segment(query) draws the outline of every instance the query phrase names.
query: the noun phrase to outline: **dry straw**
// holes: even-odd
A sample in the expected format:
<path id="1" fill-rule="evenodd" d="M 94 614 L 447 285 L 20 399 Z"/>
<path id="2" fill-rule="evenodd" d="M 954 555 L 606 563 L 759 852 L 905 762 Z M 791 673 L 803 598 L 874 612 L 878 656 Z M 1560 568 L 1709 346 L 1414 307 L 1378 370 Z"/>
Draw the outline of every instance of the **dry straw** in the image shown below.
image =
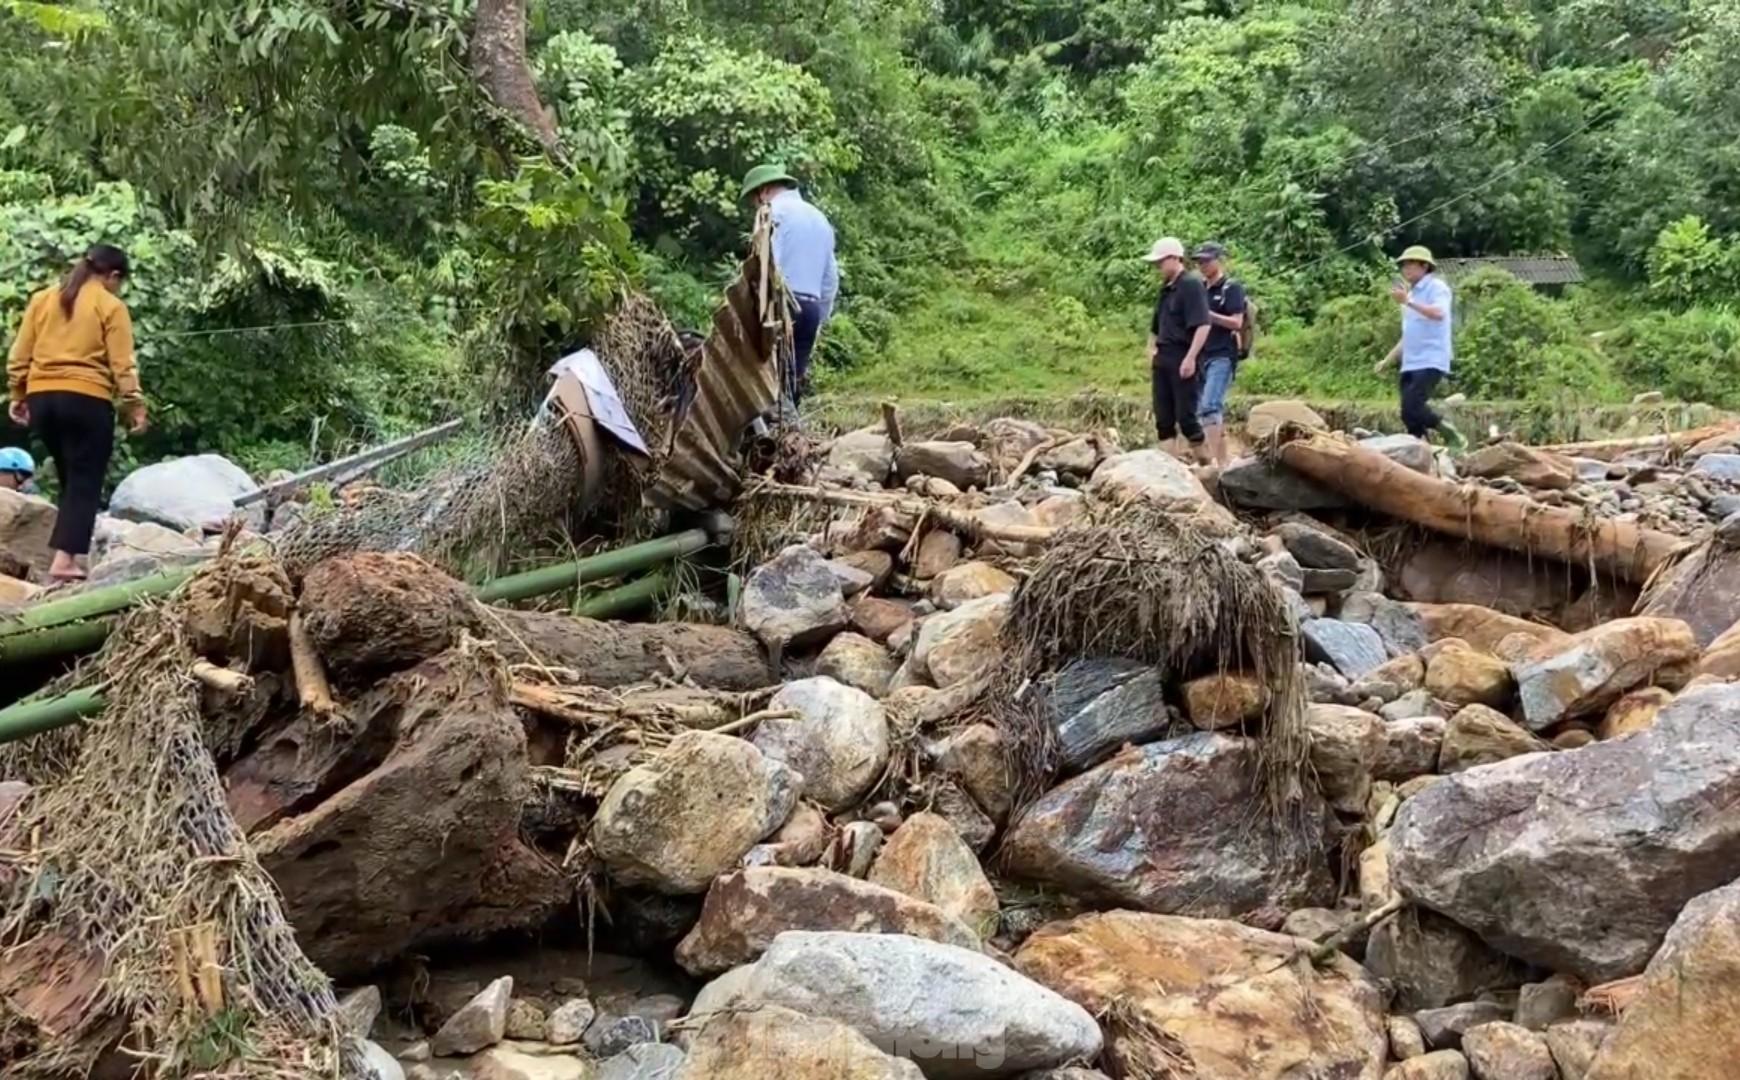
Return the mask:
<path id="1" fill-rule="evenodd" d="M 1018 809 L 1046 790 L 1057 773 L 1057 752 L 1045 700 L 1044 681 L 1079 659 L 1123 658 L 1155 666 L 1170 683 L 1230 669 L 1248 672 L 1270 691 L 1261 732 L 1263 788 L 1276 819 L 1303 805 L 1309 754 L 1299 640 L 1293 619 L 1280 592 L 1255 569 L 1186 519 L 1140 501 L 1119 509 L 1105 519 L 1058 533 L 1016 592 L 1002 639 L 1005 653 L 1000 673 L 979 708 L 1003 729 Z"/>
<path id="2" fill-rule="evenodd" d="M 274 888 L 229 812 L 201 719 L 201 687 L 191 674 L 196 655 L 185 632 L 185 592 L 164 606 L 136 611 L 125 619 L 102 656 L 108 708 L 81 731 L 63 775 L 28 797 L 15 833 L 27 842 L 0 879 L 0 970 L 24 975 L 26 986 L 61 985 L 69 1004 L 47 1032 L 0 1002 L 0 1043 L 16 1052 L 5 1075 L 24 1078 L 82 1075 L 119 1037 L 122 1052 L 160 1076 L 218 1074 L 255 1078 L 360 1077 L 360 1044 L 337 1029 L 335 999 L 326 977 L 301 953 Z M 231 557 L 225 556 L 201 573 L 224 574 Z"/>

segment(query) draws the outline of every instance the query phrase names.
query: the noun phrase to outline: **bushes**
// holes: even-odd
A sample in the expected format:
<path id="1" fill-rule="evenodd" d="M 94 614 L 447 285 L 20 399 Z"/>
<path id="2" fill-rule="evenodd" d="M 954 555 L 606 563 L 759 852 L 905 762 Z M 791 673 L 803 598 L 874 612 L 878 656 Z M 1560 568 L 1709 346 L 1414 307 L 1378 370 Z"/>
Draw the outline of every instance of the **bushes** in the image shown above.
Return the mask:
<path id="1" fill-rule="evenodd" d="M 1635 316 L 1601 341 L 1602 352 L 1611 357 L 1614 368 L 1631 388 L 1659 390 L 1672 399 L 1706 403 L 1725 408 L 1740 408 L 1740 316 L 1727 312 L 1695 309 L 1681 313 L 1652 312 Z"/>

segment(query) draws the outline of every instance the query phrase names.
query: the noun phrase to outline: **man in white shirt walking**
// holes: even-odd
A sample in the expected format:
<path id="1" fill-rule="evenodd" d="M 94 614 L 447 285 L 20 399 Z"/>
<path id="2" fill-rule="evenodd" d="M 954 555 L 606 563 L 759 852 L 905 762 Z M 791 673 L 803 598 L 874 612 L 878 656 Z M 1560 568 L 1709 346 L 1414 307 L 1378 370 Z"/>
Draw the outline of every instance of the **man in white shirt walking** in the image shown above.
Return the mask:
<path id="1" fill-rule="evenodd" d="M 806 387 L 810 363 L 819 332 L 831 314 L 837 296 L 839 275 L 835 254 L 835 233 L 825 214 L 802 198 L 797 182 L 782 165 L 765 164 L 752 169 L 745 178 L 741 194 L 755 206 L 768 205 L 773 227 L 772 246 L 774 265 L 794 299 L 794 355 L 790 383 L 794 406 Z"/>
<path id="2" fill-rule="evenodd" d="M 1400 340 L 1373 369 L 1380 376 L 1392 365 L 1400 361 L 1399 389 L 1402 420 L 1409 434 L 1422 439 L 1435 428 L 1452 449 L 1462 449 L 1467 442 L 1459 431 L 1430 407 L 1429 398 L 1439 382 L 1449 374 L 1453 355 L 1452 334 L 1453 295 L 1449 285 L 1437 274 L 1432 251 L 1421 245 L 1413 245 L 1402 252 L 1397 261 L 1406 285 L 1398 283 L 1391 290 L 1392 297 L 1402 308 L 1402 334 Z"/>

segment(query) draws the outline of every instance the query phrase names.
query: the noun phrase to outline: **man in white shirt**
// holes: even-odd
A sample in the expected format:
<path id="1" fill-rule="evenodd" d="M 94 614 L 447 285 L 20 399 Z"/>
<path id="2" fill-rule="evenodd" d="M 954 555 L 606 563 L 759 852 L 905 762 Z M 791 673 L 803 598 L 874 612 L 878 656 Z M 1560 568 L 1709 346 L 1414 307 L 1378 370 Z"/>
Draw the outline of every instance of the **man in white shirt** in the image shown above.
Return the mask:
<path id="1" fill-rule="evenodd" d="M 797 182 L 783 166 L 768 164 L 753 168 L 744 179 L 742 194 L 756 206 L 768 205 L 773 225 L 772 247 L 774 264 L 796 304 L 794 315 L 794 358 L 790 381 L 794 405 L 806 387 L 811 357 L 822 326 L 830 316 L 838 293 L 838 270 L 835 253 L 835 233 L 825 214 L 802 198 Z"/>
<path id="2" fill-rule="evenodd" d="M 1402 420 L 1409 434 L 1422 439 L 1435 428 L 1453 449 L 1466 447 L 1466 440 L 1458 430 L 1430 407 L 1429 398 L 1439 382 L 1449 374 L 1453 355 L 1452 332 L 1453 298 L 1451 288 L 1435 271 L 1435 260 L 1429 248 L 1415 244 L 1402 252 L 1397 261 L 1405 283 L 1392 287 L 1391 296 L 1402 308 L 1402 337 L 1374 369 L 1381 377 L 1388 367 L 1400 361 L 1399 388 Z"/>

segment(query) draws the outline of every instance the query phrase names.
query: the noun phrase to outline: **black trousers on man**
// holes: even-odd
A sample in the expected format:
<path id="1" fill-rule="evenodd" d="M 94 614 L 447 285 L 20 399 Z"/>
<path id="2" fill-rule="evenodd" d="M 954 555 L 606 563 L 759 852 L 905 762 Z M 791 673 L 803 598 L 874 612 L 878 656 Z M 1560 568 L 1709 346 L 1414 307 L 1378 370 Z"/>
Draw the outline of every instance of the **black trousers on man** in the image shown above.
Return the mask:
<path id="1" fill-rule="evenodd" d="M 1401 372 L 1399 379 L 1401 418 L 1408 433 L 1418 438 L 1424 438 L 1429 431 L 1440 426 L 1442 417 L 1428 404 L 1432 393 L 1444 377 L 1444 372 L 1433 368 Z"/>
<path id="2" fill-rule="evenodd" d="M 58 513 L 49 546 L 72 555 L 84 555 L 89 552 L 103 484 L 114 445 L 115 409 L 109 400 L 70 391 L 47 391 L 26 395 L 31 430 L 43 442 L 55 464 L 60 490 Z"/>
<path id="3" fill-rule="evenodd" d="M 1153 404 L 1158 437 L 1162 445 L 1181 433 L 1193 445 L 1203 443 L 1204 435 L 1197 413 L 1200 388 L 1200 360 L 1190 379 L 1181 375 L 1182 356 L 1166 357 L 1163 353 L 1152 364 L 1152 382 Z"/>
<path id="4" fill-rule="evenodd" d="M 821 299 L 797 294 L 793 314 L 793 338 L 794 352 L 792 368 L 790 375 L 790 393 L 794 406 L 807 390 L 812 356 L 824 318 L 824 308 Z"/>

